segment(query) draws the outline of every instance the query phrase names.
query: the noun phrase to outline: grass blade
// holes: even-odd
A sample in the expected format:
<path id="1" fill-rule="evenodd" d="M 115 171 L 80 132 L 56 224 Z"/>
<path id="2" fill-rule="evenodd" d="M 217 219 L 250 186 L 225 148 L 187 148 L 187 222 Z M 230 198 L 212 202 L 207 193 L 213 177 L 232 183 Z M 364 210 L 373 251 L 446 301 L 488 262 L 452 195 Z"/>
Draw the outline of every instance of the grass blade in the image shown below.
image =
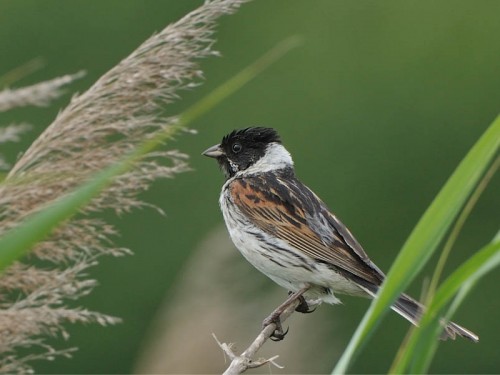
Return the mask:
<path id="1" fill-rule="evenodd" d="M 410 235 L 390 270 L 377 298 L 373 301 L 332 373 L 341 374 L 346 372 L 350 363 L 354 360 L 378 324 L 383 314 L 387 312 L 393 302 L 398 296 L 410 283 L 426 263 L 435 250 L 459 212 L 467 198 L 480 179 L 491 160 L 497 154 L 500 143 L 500 116 L 498 116 L 467 154 L 426 211 Z"/>
<path id="2" fill-rule="evenodd" d="M 407 349 L 399 364 L 392 369 L 396 372 L 403 372 L 411 362 L 413 364 L 409 371 L 412 373 L 423 373 L 427 371 L 431 360 L 437 348 L 438 338 L 442 329 L 439 323 L 440 316 L 445 315 L 446 319 L 450 319 L 453 314 L 478 280 L 496 267 L 500 266 L 500 241 L 491 243 L 480 250 L 472 257 L 452 273 L 443 283 L 437 291 L 435 296 L 421 320 L 420 327 L 409 340 Z M 442 314 L 446 307 L 455 296 L 453 303 L 446 314 Z"/>
<path id="3" fill-rule="evenodd" d="M 426 353 L 427 358 L 425 367 L 428 367 L 438 345 L 438 337 L 442 331 L 442 327 L 440 324 L 440 317 L 449 320 L 454 312 L 458 307 L 465 296 L 472 288 L 473 283 L 468 284 L 468 288 L 462 288 L 459 293 L 461 297 L 457 296 L 454 300 L 453 306 L 448 309 L 446 316 L 442 311 L 448 300 L 446 300 L 442 306 L 433 307 L 438 301 L 433 301 L 440 276 L 444 267 L 445 262 L 457 237 L 470 213 L 494 175 L 500 166 L 500 157 L 497 157 L 482 178 L 469 198 L 459 216 L 455 222 L 441 253 L 429 287 L 426 293 L 425 303 L 428 307 L 426 315 L 421 321 L 419 330 L 411 329 L 408 337 L 400 348 L 391 368 L 390 372 L 402 372 L 408 367 L 410 363 L 415 363 L 415 357 L 421 357 L 423 353 Z M 432 321 L 427 318 L 432 317 Z M 416 335 L 420 336 L 418 338 L 414 337 Z M 413 372 L 418 371 L 413 368 Z M 494 238 L 493 242 L 498 241 Z M 423 359 L 418 362 L 422 363 Z M 434 307 L 437 311 L 433 311 Z"/>

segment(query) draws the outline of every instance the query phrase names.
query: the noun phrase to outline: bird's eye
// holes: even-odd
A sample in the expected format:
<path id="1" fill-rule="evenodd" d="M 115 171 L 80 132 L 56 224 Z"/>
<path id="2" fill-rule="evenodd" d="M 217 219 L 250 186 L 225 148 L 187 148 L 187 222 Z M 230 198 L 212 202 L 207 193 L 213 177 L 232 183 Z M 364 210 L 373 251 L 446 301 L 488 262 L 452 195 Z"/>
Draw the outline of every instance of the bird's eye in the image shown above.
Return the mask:
<path id="1" fill-rule="evenodd" d="M 232 151 L 235 153 L 239 153 L 242 149 L 243 148 L 241 144 L 240 143 L 236 143 L 232 145 Z"/>

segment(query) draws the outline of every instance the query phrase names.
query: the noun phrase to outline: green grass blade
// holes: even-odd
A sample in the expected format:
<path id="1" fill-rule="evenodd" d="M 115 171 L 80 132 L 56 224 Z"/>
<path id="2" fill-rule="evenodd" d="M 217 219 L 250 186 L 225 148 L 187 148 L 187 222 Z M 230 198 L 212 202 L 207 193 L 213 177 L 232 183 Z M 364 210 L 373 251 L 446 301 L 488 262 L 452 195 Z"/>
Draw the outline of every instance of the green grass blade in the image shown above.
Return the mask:
<path id="1" fill-rule="evenodd" d="M 62 197 L 43 210 L 32 215 L 17 227 L 6 232 L 0 239 L 0 271 L 25 254 L 37 243 L 50 234 L 57 226 L 77 213 L 80 208 L 84 206 L 111 183 L 115 177 L 131 169 L 135 161 L 162 144 L 168 138 L 207 112 L 246 84 L 292 49 L 300 44 L 300 39 L 296 37 L 291 37 L 277 45 L 252 64 L 214 90 L 180 115 L 177 124 L 158 134 L 138 147 L 135 151 L 118 163 L 98 173 L 89 181 L 71 193 Z"/>
<path id="2" fill-rule="evenodd" d="M 500 143 L 500 116 L 498 116 L 467 154 L 426 211 L 410 235 L 390 270 L 377 298 L 373 301 L 332 373 L 337 374 L 342 374 L 346 372 L 350 363 L 354 360 L 377 326 L 383 314 L 386 313 L 392 303 L 398 296 L 410 283 L 429 259 L 444 236 L 469 195 L 498 151 Z"/>
<path id="3" fill-rule="evenodd" d="M 423 367 L 428 368 L 438 345 L 437 337 L 442 331 L 439 318 L 449 319 L 460 304 L 467 293 L 464 287 L 459 292 L 461 299 L 458 295 L 454 300 L 453 304 L 448 311 L 448 316 L 442 312 L 444 306 L 436 306 L 437 311 L 433 312 L 433 300 L 437 287 L 437 282 L 444 267 L 445 259 L 447 258 L 456 239 L 467 218 L 483 192 L 500 166 L 500 157 L 497 157 L 485 173 L 468 200 L 454 224 L 452 229 L 444 246 L 431 282 L 426 294 L 425 303 L 428 307 L 428 315 L 422 319 L 419 330 L 411 329 L 408 338 L 400 348 L 391 368 L 390 373 L 402 372 L 411 364 L 416 363 L 413 359 L 417 357 L 416 353 L 421 357 L 425 352 L 427 357 L 426 364 L 421 361 L 420 362 Z M 472 289 L 472 282 L 468 286 L 467 291 Z M 416 334 L 420 335 L 418 339 L 413 336 Z M 428 320 L 429 316 L 433 318 L 433 321 Z M 412 369 L 413 373 L 418 369 Z M 494 238 L 493 242 L 498 241 Z M 424 371 L 423 368 L 418 371 Z"/>
<path id="4" fill-rule="evenodd" d="M 410 369 L 410 373 L 425 373 L 428 369 L 437 348 L 438 338 L 442 329 L 439 323 L 440 316 L 444 316 L 449 320 L 467 295 L 480 278 L 500 265 L 500 241 L 491 243 L 483 248 L 450 275 L 437 291 L 433 300 L 422 319 L 420 324 L 421 328 L 415 331 L 408 344 L 407 348 L 400 364 L 394 368 L 395 372 L 402 372 L 411 363 L 412 365 Z M 453 298 L 453 303 L 445 314 L 442 313 Z"/>

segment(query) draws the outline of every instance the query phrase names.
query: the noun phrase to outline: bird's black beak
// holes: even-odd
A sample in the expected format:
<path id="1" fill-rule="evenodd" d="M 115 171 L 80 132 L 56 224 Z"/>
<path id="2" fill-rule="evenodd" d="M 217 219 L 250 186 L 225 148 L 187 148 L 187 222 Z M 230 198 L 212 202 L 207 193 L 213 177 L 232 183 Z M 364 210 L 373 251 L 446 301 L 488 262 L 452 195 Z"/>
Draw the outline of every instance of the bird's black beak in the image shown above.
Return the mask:
<path id="1" fill-rule="evenodd" d="M 209 148 L 202 153 L 202 155 L 213 158 L 217 158 L 225 154 L 224 153 L 224 152 L 220 146 L 220 143 Z"/>

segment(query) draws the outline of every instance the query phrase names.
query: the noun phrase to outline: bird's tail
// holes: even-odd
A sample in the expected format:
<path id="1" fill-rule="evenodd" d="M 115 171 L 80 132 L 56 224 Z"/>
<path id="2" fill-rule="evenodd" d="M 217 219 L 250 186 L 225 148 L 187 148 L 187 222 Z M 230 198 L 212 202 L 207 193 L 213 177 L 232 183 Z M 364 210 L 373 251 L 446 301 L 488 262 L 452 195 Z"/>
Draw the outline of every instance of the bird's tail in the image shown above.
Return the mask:
<path id="1" fill-rule="evenodd" d="M 424 307 L 408 295 L 402 294 L 391 308 L 413 324 L 418 326 L 418 322 L 422 314 Z M 463 327 L 453 322 L 449 322 L 444 326 L 444 330 L 441 336 L 441 340 L 455 339 L 457 335 L 464 337 L 474 342 L 478 342 L 479 338 L 477 335 Z"/>
<path id="2" fill-rule="evenodd" d="M 423 312 L 424 306 L 406 294 L 402 294 L 391 307 L 395 311 L 413 324 L 417 326 Z M 440 338 L 440 339 L 445 340 L 450 339 L 454 340 L 457 335 L 468 339 L 474 342 L 478 342 L 479 338 L 477 335 L 465 328 L 453 322 L 449 322 L 447 323 L 443 322 L 444 330 Z M 374 297 L 377 295 L 373 291 L 362 288 Z"/>

